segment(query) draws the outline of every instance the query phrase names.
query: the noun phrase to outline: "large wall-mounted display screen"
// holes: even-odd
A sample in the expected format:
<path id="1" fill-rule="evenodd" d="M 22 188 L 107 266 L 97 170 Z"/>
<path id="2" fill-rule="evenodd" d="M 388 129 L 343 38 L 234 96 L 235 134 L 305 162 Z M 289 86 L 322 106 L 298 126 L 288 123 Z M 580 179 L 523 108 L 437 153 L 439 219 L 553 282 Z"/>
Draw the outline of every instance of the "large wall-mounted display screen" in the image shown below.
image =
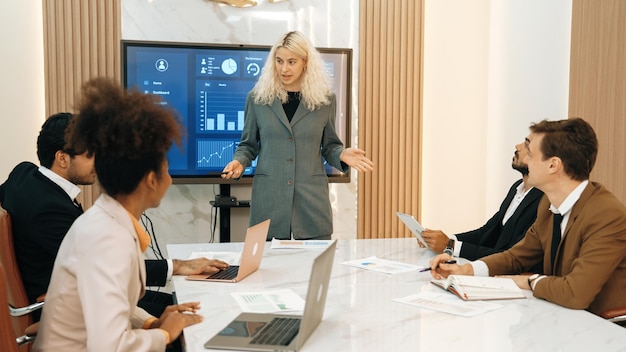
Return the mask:
<path id="1" fill-rule="evenodd" d="M 176 183 L 212 183 L 233 182 L 220 179 L 220 173 L 228 162 L 232 160 L 233 154 L 239 142 L 245 121 L 244 110 L 246 96 L 255 84 L 271 48 L 267 46 L 151 42 L 142 41 L 122 41 L 122 65 L 123 85 L 128 88 L 135 88 L 143 92 L 160 96 L 166 104 L 178 112 L 187 131 L 182 149 L 175 146 L 168 153 L 169 171 Z M 336 131 L 347 148 L 350 141 L 350 126 L 352 49 L 319 48 L 327 70 L 334 83 L 334 90 L 337 98 Z M 350 182 L 350 177 L 327 165 L 326 169 L 330 182 Z M 256 160 L 245 171 L 243 180 L 251 180 L 256 167 Z"/>

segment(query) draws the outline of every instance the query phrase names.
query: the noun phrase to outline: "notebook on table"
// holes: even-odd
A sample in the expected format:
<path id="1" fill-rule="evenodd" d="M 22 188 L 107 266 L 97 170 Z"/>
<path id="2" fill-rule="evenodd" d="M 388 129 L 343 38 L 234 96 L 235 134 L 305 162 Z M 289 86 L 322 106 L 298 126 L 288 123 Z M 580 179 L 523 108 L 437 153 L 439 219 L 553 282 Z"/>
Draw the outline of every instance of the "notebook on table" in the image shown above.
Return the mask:
<path id="1" fill-rule="evenodd" d="M 203 274 L 197 275 L 190 275 L 186 277 L 187 280 L 221 282 L 238 282 L 257 270 L 260 265 L 264 250 L 267 234 L 269 230 L 270 219 L 248 228 L 245 237 L 243 250 L 241 255 L 240 266 L 231 265 L 226 269 L 210 275 Z"/>
<path id="2" fill-rule="evenodd" d="M 501 277 L 485 277 L 458 275 L 450 275 L 447 279 L 431 280 L 431 283 L 443 289 L 453 293 L 463 300 L 488 300 L 511 299 L 521 299 L 526 298 L 525 294 L 517 285 L 513 279 Z"/>
<path id="3" fill-rule="evenodd" d="M 251 351 L 296 351 L 300 349 L 322 320 L 335 253 L 336 240 L 330 246 L 314 259 L 305 302 L 305 307 L 302 315 L 290 315 L 255 313 L 242 313 L 217 334 L 205 343 L 204 347 L 210 349 L 221 349 Z"/>

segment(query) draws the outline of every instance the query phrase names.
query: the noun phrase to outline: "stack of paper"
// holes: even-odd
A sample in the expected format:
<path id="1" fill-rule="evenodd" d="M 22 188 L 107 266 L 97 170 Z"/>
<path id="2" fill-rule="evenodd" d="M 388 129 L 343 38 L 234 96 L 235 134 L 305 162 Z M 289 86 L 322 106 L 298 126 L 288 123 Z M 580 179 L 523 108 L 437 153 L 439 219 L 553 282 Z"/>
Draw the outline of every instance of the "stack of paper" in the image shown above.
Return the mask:
<path id="1" fill-rule="evenodd" d="M 273 237 L 271 244 L 271 249 L 324 249 L 334 242 L 334 240 L 280 240 Z"/>

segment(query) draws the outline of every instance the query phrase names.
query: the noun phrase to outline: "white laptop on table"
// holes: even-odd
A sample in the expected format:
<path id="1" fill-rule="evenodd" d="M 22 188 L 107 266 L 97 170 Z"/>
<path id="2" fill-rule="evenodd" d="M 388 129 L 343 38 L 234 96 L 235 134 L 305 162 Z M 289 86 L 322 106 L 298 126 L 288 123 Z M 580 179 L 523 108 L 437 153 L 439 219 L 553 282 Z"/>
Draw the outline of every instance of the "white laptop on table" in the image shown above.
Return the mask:
<path id="1" fill-rule="evenodd" d="M 248 351 L 296 351 L 300 349 L 322 320 L 335 253 L 336 240 L 324 252 L 314 259 L 306 297 L 304 312 L 301 316 L 297 315 L 290 315 L 255 313 L 242 313 L 217 334 L 205 343 L 204 347 L 210 349 L 222 349 Z"/>
<path id="2" fill-rule="evenodd" d="M 226 269 L 210 275 L 203 274 L 197 275 L 191 275 L 186 277 L 187 280 L 220 282 L 238 282 L 257 270 L 260 265 L 264 250 L 267 234 L 269 230 L 270 220 L 268 219 L 258 224 L 248 228 L 244 242 L 244 247 L 241 256 L 240 266 L 231 265 Z"/>

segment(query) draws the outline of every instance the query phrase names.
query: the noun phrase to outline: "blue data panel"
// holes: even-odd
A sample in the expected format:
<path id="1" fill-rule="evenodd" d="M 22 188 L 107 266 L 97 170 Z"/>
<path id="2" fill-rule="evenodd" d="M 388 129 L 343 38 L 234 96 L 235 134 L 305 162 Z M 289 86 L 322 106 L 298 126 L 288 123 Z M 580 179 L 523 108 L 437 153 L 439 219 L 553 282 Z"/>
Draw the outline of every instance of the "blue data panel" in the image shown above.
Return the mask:
<path id="1" fill-rule="evenodd" d="M 231 159 L 241 137 L 245 121 L 244 109 L 246 97 L 256 83 L 267 58 L 270 48 L 262 46 L 248 46 L 122 41 L 124 85 L 129 88 L 135 88 L 144 93 L 157 95 L 163 99 L 163 103 L 177 112 L 186 130 L 182 147 L 175 146 L 168 152 L 169 172 L 175 179 L 188 177 L 201 178 L 219 177 L 219 173 Z M 336 125 L 337 133 L 348 147 L 350 136 L 349 128 L 351 49 L 326 49 L 322 56 L 334 84 L 338 107 Z M 333 168 L 327 167 L 328 175 L 350 179 Z M 253 176 L 256 166 L 256 161 L 245 170 L 244 176 Z"/>

